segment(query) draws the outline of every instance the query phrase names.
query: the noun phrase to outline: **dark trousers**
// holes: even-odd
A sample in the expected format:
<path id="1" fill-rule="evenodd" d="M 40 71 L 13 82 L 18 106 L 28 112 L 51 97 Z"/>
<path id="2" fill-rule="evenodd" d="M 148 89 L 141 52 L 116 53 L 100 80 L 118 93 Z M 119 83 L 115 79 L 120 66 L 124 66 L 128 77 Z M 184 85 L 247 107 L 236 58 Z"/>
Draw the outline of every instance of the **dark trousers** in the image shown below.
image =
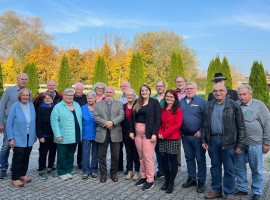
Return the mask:
<path id="1" fill-rule="evenodd" d="M 48 162 L 48 168 L 52 168 L 54 164 L 55 160 L 56 152 L 56 143 L 54 143 L 53 138 L 54 137 L 46 137 L 44 143 L 40 143 L 39 152 L 39 171 L 45 170 L 46 166 L 47 155 L 49 151 Z"/>
<path id="2" fill-rule="evenodd" d="M 118 171 L 123 171 L 124 170 L 123 163 L 123 142 L 120 142 L 119 156 L 118 167 Z"/>
<path id="3" fill-rule="evenodd" d="M 77 144 L 75 143 L 71 144 L 57 144 L 57 169 L 58 175 L 64 175 L 68 173 L 71 173 L 73 169 L 74 157 L 74 156 L 76 149 Z"/>
<path id="4" fill-rule="evenodd" d="M 174 185 L 174 181 L 178 171 L 177 154 L 170 154 L 163 152 L 159 152 L 160 154 L 163 170 L 163 172 L 165 175 L 166 182 L 172 185 Z M 170 170 L 169 163 L 170 161 L 171 168 Z M 169 160 L 169 162 L 167 161 Z"/>
<path id="5" fill-rule="evenodd" d="M 107 152 L 108 146 L 110 143 L 111 157 L 111 164 L 110 173 L 111 175 L 115 175 L 117 174 L 118 166 L 119 154 L 120 146 L 120 142 L 112 142 L 110 132 L 107 132 L 105 140 L 103 143 L 99 143 L 98 148 L 98 160 L 100 168 L 101 177 L 106 177 L 107 175 Z"/>
<path id="6" fill-rule="evenodd" d="M 80 164 L 82 164 L 82 143 L 79 143 L 77 147 L 77 162 L 78 166 Z"/>
<path id="7" fill-rule="evenodd" d="M 211 136 L 210 138 L 210 142 L 208 150 L 209 155 L 211 159 L 211 170 L 210 168 L 212 179 L 211 186 L 214 191 L 220 194 L 222 193 L 222 165 L 223 163 L 224 171 L 223 182 L 224 194 L 227 195 L 234 195 L 235 187 L 235 148 L 232 148 L 225 150 L 222 149 L 222 139 L 220 138 Z"/>
<path id="8" fill-rule="evenodd" d="M 13 151 L 12 166 L 12 180 L 20 180 L 21 175 L 22 176 L 25 176 L 27 172 L 29 163 L 29 159 L 31 151 L 32 151 L 32 147 L 14 147 Z"/>
<path id="9" fill-rule="evenodd" d="M 134 140 L 133 140 L 130 138 L 128 133 L 126 134 L 124 134 L 123 137 L 124 142 L 126 151 L 127 165 L 127 170 L 129 171 L 133 171 L 133 162 L 134 164 L 136 173 L 137 172 L 139 172 L 140 166 L 139 157 L 136 146 Z"/>
<path id="10" fill-rule="evenodd" d="M 87 140 L 83 139 L 82 142 L 82 160 L 83 174 L 97 173 L 98 167 L 98 144 L 93 140 Z M 90 153 L 91 155 L 91 165 L 90 162 Z"/>

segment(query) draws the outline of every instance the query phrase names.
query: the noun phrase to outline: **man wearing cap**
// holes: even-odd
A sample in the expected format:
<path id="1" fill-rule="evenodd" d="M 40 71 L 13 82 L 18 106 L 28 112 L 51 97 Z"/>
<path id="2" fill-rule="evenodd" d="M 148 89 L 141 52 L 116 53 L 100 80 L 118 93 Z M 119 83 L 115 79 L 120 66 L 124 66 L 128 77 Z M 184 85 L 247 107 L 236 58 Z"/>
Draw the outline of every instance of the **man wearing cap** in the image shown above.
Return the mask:
<path id="1" fill-rule="evenodd" d="M 214 77 L 214 80 L 211 81 L 216 83 L 214 84 L 221 83 L 225 85 L 225 80 L 226 82 L 227 78 L 224 78 L 222 73 L 216 73 Z M 228 98 L 233 100 L 236 101 L 238 100 L 238 96 L 236 91 L 235 90 L 227 89 L 227 92 L 226 97 L 228 97 Z M 215 99 L 213 95 L 213 93 L 209 93 L 208 97 L 208 101 L 214 100 Z"/>
<path id="2" fill-rule="evenodd" d="M 270 145 L 270 117 L 268 109 L 262 101 L 252 98 L 252 88 L 248 85 L 240 85 L 237 89 L 239 100 L 238 102 L 243 112 L 246 129 L 246 133 L 243 151 L 241 154 L 236 155 L 235 161 L 236 183 L 236 189 L 234 193 L 235 196 L 242 195 L 247 195 L 247 182 L 248 184 L 247 176 L 247 172 L 246 163 L 248 162 L 251 169 L 252 175 L 252 180 L 251 189 L 252 195 L 251 200 L 260 200 L 261 198 L 263 186 L 263 175 L 262 171 L 263 161 L 263 154 L 265 154 L 269 151 Z"/>

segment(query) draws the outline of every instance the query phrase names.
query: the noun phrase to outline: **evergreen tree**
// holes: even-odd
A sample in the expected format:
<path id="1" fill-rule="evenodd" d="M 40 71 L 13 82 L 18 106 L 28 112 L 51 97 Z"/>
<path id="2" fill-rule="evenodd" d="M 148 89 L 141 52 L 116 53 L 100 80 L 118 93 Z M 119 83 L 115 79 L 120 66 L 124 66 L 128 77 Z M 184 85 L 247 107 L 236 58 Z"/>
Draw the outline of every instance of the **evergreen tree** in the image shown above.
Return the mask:
<path id="1" fill-rule="evenodd" d="M 28 74 L 29 72 L 29 68 L 30 70 L 31 63 L 27 62 L 25 65 L 24 70 L 23 68 L 23 73 L 24 73 Z"/>
<path id="2" fill-rule="evenodd" d="M 221 67 L 222 69 L 222 73 L 225 78 L 227 78 L 226 82 L 225 83 L 225 87 L 228 89 L 232 89 L 232 80 L 230 67 L 228 61 L 226 57 L 224 57 L 222 63 Z"/>
<path id="3" fill-rule="evenodd" d="M 249 85 L 252 87 L 253 91 L 253 98 L 258 99 L 265 103 L 265 104 L 268 108 L 269 104 L 269 92 L 266 77 L 262 63 L 257 62 L 259 61 L 254 61 L 253 64 L 249 80 Z"/>
<path id="4" fill-rule="evenodd" d="M 2 96 L 4 91 L 3 86 L 3 76 L 2 72 L 1 63 L 0 64 L 0 100 Z"/>
<path id="5" fill-rule="evenodd" d="M 93 80 L 93 85 L 98 82 L 102 82 L 106 84 L 107 85 L 108 85 L 108 81 L 107 68 L 106 66 L 104 57 L 100 56 L 98 56 L 95 66 L 95 68 Z"/>
<path id="6" fill-rule="evenodd" d="M 181 54 L 182 53 L 178 53 L 175 51 L 173 51 L 171 57 L 169 71 L 168 81 L 168 85 L 167 88 L 170 89 L 174 89 L 175 87 L 175 77 L 181 75 L 185 76 L 185 71 L 183 61 Z"/>
<path id="7" fill-rule="evenodd" d="M 218 54 L 215 59 L 215 64 L 214 71 L 215 73 L 213 74 L 218 73 L 222 73 L 222 67 L 221 62 Z"/>
<path id="8" fill-rule="evenodd" d="M 65 89 L 70 88 L 71 88 L 72 84 L 71 79 L 71 72 L 68 61 L 67 57 L 64 55 L 62 58 L 60 66 L 59 74 L 58 79 L 58 85 L 57 90 L 59 93 L 63 93 Z"/>
<path id="9" fill-rule="evenodd" d="M 134 53 L 133 55 L 130 66 L 130 71 L 129 80 L 132 87 L 136 92 L 139 96 L 139 90 L 142 84 L 144 84 L 145 80 L 145 72 L 143 60 L 142 53 L 141 55 L 138 51 L 135 55 Z"/>
<path id="10" fill-rule="evenodd" d="M 205 98 L 207 101 L 209 93 L 213 92 L 212 91 L 213 85 L 214 87 L 214 82 L 212 82 L 210 81 L 214 79 L 215 71 L 215 61 L 216 60 L 212 59 L 209 65 L 207 73 L 206 87 Z"/>
<path id="11" fill-rule="evenodd" d="M 27 67 L 28 80 L 27 85 L 26 87 L 30 89 L 32 92 L 32 98 L 33 100 L 37 97 L 39 88 L 39 80 L 38 78 L 36 64 L 34 63 L 27 63 L 25 67 L 26 69 Z"/>

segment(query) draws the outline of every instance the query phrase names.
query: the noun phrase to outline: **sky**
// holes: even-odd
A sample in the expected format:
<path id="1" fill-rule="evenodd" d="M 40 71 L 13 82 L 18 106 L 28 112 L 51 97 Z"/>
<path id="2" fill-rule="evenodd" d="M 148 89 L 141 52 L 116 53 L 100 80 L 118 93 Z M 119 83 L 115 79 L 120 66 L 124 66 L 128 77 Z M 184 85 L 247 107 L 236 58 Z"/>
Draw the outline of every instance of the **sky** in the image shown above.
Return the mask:
<path id="1" fill-rule="evenodd" d="M 265 69 L 270 70 L 270 2 L 266 0 L 173 0 L 139 0 L 133 1 L 125 0 L 121 1 L 117 0 L 21 0 L 0 0 L 0 14 L 7 10 L 12 10 L 25 16 L 39 16 L 45 23 L 47 32 L 54 35 L 54 45 L 62 45 L 65 49 L 76 48 L 85 51 L 91 47 L 94 48 L 100 43 L 100 38 L 107 33 L 113 33 L 118 34 L 132 42 L 136 33 L 146 32 L 151 30 L 158 31 L 164 29 L 175 32 L 183 37 L 186 45 L 195 51 L 200 70 L 207 70 L 210 61 L 218 55 L 220 56 L 221 60 L 226 56 L 231 66 L 235 66 L 246 75 L 249 75 L 254 60 L 262 62 Z"/>

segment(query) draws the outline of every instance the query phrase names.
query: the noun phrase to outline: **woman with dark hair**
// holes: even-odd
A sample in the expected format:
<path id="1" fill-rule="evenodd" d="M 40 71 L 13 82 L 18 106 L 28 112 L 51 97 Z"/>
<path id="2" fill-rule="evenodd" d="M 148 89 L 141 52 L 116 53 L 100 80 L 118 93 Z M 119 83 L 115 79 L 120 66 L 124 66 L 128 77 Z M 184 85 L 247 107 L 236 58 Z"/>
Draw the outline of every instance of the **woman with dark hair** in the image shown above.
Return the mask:
<path id="1" fill-rule="evenodd" d="M 143 185 L 142 190 L 149 190 L 154 187 L 153 180 L 154 182 L 154 160 L 153 156 L 155 147 L 157 140 L 157 136 L 160 125 L 161 119 L 161 108 L 158 100 L 150 97 L 151 91 L 150 87 L 144 83 L 140 88 L 139 96 L 138 100 L 134 104 L 132 111 L 130 121 L 130 138 L 135 140 L 136 147 L 139 155 L 140 164 L 141 168 L 141 179 L 134 185 L 139 186 Z"/>
<path id="2" fill-rule="evenodd" d="M 166 190 L 166 193 L 172 193 L 174 186 L 174 181 L 178 170 L 177 157 L 179 147 L 180 143 L 180 132 L 179 132 L 182 122 L 182 112 L 180 108 L 179 109 L 180 105 L 177 94 L 172 90 L 167 90 L 165 93 L 165 98 L 164 105 L 161 112 L 161 125 L 158 133 L 159 143 L 159 148 L 162 164 L 163 169 L 165 176 L 165 182 L 161 189 L 162 190 Z M 171 164 L 171 170 L 169 169 L 168 158 Z"/>
<path id="3" fill-rule="evenodd" d="M 56 151 L 56 143 L 54 143 L 54 137 L 50 122 L 50 118 L 52 110 L 54 105 L 53 102 L 53 98 L 54 98 L 53 94 L 49 92 L 45 92 L 42 97 L 43 101 L 43 102 L 38 108 L 36 112 L 36 130 L 37 136 L 39 139 L 40 144 L 39 151 L 39 167 L 38 171 L 40 171 L 39 176 L 42 179 L 47 179 L 49 175 L 53 177 L 55 176 L 55 174 L 53 170 L 53 166 L 55 161 Z M 46 173 L 46 165 L 47 155 L 49 151 L 48 160 L 48 169 Z"/>

